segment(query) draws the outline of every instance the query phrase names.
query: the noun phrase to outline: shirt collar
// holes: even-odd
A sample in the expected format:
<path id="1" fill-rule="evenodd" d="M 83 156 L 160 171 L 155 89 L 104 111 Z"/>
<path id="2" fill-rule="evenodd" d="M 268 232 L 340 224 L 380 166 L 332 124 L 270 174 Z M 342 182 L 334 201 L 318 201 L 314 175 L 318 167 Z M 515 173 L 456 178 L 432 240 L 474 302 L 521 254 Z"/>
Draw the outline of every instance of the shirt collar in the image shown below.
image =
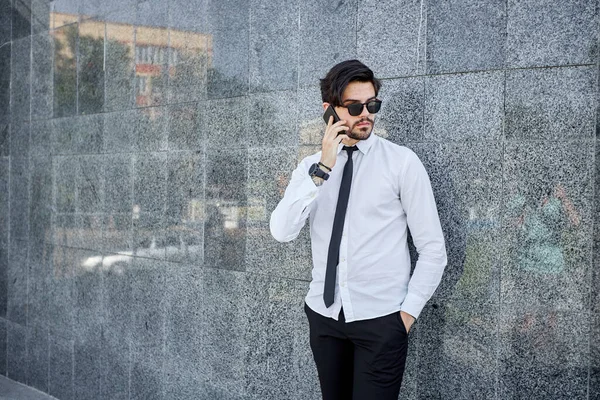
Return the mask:
<path id="1" fill-rule="evenodd" d="M 376 139 L 376 135 L 372 131 L 371 134 L 368 139 L 364 140 L 361 140 L 356 143 L 356 147 L 357 146 L 359 151 L 365 155 L 366 155 Z M 344 145 L 345 144 L 341 143 L 338 146 L 338 154 L 341 152 Z"/>

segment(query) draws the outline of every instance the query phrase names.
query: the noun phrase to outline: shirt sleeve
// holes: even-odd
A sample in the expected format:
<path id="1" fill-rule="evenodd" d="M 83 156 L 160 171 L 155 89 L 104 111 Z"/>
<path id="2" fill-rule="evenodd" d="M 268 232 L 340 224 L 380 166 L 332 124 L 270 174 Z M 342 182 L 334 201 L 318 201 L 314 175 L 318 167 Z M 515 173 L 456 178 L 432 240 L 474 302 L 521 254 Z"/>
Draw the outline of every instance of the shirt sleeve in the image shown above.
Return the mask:
<path id="1" fill-rule="evenodd" d="M 412 151 L 401 177 L 400 194 L 402 204 L 407 216 L 407 223 L 419 256 L 413 273 L 409 282 L 407 295 L 401 307 L 402 310 L 417 318 L 428 300 L 429 300 L 440 283 L 447 260 L 445 242 L 429 177 L 423 165 L 416 155 Z"/>
<path id="2" fill-rule="evenodd" d="M 305 158 L 293 172 L 290 182 L 285 192 L 284 196 L 270 216 L 270 230 L 273 237 L 280 242 L 288 242 L 293 240 L 298 236 L 308 217 L 318 195 L 319 189 L 308 174 L 308 162 Z"/>

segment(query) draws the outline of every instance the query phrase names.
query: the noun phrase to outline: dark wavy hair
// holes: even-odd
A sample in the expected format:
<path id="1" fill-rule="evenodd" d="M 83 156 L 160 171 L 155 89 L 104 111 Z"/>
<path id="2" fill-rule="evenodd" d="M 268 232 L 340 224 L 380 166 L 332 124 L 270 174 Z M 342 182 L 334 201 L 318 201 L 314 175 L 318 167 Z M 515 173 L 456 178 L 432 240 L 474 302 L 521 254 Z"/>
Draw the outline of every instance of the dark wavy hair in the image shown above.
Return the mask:
<path id="1" fill-rule="evenodd" d="M 323 101 L 339 107 L 342 103 L 342 94 L 349 83 L 354 81 L 363 82 L 372 82 L 376 96 L 381 86 L 381 82 L 374 77 L 373 71 L 361 62 L 357 60 L 349 60 L 339 63 L 331 68 L 325 77 L 320 80 L 321 93 Z"/>

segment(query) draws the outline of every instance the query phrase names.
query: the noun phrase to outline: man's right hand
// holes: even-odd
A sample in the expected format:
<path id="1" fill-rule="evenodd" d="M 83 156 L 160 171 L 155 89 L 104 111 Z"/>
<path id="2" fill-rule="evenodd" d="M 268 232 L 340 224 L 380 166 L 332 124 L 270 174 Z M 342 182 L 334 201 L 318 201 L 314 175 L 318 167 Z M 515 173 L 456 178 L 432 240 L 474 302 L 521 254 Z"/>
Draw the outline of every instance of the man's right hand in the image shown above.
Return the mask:
<path id="1" fill-rule="evenodd" d="M 347 139 L 347 135 L 339 132 L 345 132 L 349 128 L 345 124 L 346 120 L 341 120 L 334 124 L 333 123 L 333 116 L 331 116 L 328 123 L 322 142 L 322 153 L 320 162 L 328 167 L 333 169 L 336 162 L 338 147 L 342 140 Z"/>

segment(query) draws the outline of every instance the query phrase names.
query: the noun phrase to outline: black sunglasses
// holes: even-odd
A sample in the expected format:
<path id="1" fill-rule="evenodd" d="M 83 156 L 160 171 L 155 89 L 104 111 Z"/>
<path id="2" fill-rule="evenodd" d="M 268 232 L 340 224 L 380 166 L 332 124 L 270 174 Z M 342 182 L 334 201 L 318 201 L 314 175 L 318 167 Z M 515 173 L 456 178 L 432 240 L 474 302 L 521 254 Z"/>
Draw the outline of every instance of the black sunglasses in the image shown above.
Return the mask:
<path id="1" fill-rule="evenodd" d="M 380 111 L 382 101 L 378 99 L 374 99 L 376 100 L 371 100 L 365 103 L 354 103 L 347 105 L 341 105 L 341 107 L 347 108 L 348 112 L 351 116 L 357 116 L 361 114 L 365 105 L 369 113 L 375 114 Z"/>

